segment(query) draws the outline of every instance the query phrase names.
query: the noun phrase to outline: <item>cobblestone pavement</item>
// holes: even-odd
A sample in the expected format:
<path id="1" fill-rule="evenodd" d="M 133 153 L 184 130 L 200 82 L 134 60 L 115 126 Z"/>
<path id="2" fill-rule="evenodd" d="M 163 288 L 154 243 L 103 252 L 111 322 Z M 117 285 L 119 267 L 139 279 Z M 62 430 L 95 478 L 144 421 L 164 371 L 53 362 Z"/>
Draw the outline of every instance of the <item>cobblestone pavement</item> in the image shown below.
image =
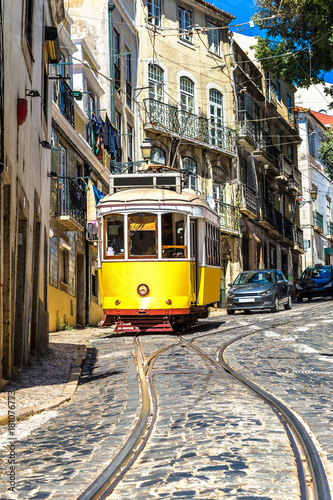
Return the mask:
<path id="1" fill-rule="evenodd" d="M 158 357 L 155 366 L 155 379 L 159 408 L 156 424 L 147 446 L 131 470 L 110 497 L 118 500 L 160 498 L 270 500 L 299 500 L 297 477 L 293 454 L 282 426 L 270 409 L 254 395 L 224 372 L 213 367 L 187 347 L 178 346 Z M 75 499 L 115 456 L 133 429 L 140 404 L 137 375 L 133 354 L 132 338 L 108 336 L 99 330 L 87 341 L 88 357 L 82 369 L 82 377 L 75 395 L 69 403 L 16 424 L 16 493 L 8 492 L 8 435 L 5 427 L 0 436 L 0 462 L 4 472 L 0 482 L 0 497 L 6 499 Z M 232 318 L 216 315 L 210 319 L 212 328 L 220 327 L 220 333 L 207 335 L 199 330 L 186 336 L 212 357 L 220 345 L 249 329 L 264 328 L 260 332 L 229 348 L 226 356 L 232 366 L 291 406 L 309 425 L 321 445 L 326 467 L 332 481 L 332 419 L 330 415 L 333 399 L 330 381 L 332 377 L 332 339 L 333 305 L 330 301 L 315 301 L 310 304 L 305 303 L 289 311 L 272 314 L 236 315 Z M 175 342 L 175 336 L 141 336 L 144 353 L 147 357 L 161 347 Z M 289 320 L 289 325 L 272 328 Z"/>

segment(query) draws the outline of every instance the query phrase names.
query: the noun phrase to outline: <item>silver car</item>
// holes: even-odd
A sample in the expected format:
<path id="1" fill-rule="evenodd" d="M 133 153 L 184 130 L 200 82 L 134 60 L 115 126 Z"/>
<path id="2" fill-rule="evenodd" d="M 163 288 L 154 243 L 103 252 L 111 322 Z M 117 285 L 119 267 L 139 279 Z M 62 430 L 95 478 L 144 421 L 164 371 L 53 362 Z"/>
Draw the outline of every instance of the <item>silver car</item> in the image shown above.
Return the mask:
<path id="1" fill-rule="evenodd" d="M 234 314 L 236 310 L 243 310 L 247 312 L 253 309 L 268 309 L 276 313 L 282 303 L 285 309 L 291 309 L 292 305 L 291 291 L 291 287 L 289 283 L 285 278 L 281 271 L 274 269 L 267 270 L 259 269 L 261 270 L 245 271 L 238 275 L 233 284 L 229 284 L 229 289 L 227 295 L 227 314 Z"/>

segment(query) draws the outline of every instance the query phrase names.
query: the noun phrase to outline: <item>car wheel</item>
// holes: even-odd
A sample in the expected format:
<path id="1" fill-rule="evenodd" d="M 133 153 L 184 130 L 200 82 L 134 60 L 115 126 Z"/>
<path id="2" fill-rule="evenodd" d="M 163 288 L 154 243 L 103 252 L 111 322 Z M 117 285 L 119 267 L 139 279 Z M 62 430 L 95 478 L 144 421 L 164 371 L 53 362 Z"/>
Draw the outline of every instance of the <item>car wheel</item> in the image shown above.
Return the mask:
<path id="1" fill-rule="evenodd" d="M 297 297 L 297 301 L 300 303 L 304 302 L 303 301 L 303 297 Z"/>
<path id="2" fill-rule="evenodd" d="M 233 310 L 227 310 L 227 315 L 231 315 L 235 314 L 235 311 Z"/>
<path id="3" fill-rule="evenodd" d="M 279 310 L 279 300 L 277 296 L 276 296 L 274 301 L 274 305 L 271 309 L 271 312 L 278 312 Z"/>
<path id="4" fill-rule="evenodd" d="M 244 310 L 244 313 L 247 314 L 251 314 L 251 310 Z"/>
<path id="5" fill-rule="evenodd" d="M 286 305 L 284 306 L 286 310 L 290 310 L 292 307 L 292 299 L 290 293 L 288 296 L 288 301 Z"/>

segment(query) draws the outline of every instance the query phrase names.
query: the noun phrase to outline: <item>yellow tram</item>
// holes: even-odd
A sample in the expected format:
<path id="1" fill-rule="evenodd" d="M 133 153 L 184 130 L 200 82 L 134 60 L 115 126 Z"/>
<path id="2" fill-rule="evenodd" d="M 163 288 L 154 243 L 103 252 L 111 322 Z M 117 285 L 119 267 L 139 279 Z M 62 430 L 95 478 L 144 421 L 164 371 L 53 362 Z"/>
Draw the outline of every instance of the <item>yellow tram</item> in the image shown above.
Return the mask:
<path id="1" fill-rule="evenodd" d="M 99 238 L 99 279 L 102 305 L 105 315 L 104 324 L 117 323 L 116 331 L 144 332 L 149 331 L 173 331 L 174 326 L 195 322 L 198 317 L 207 317 L 209 305 L 219 300 L 220 292 L 220 241 L 219 218 L 204 199 L 191 190 L 181 190 L 181 178 L 179 173 L 157 174 L 142 174 L 111 176 L 110 194 L 104 197 L 98 204 Z"/>

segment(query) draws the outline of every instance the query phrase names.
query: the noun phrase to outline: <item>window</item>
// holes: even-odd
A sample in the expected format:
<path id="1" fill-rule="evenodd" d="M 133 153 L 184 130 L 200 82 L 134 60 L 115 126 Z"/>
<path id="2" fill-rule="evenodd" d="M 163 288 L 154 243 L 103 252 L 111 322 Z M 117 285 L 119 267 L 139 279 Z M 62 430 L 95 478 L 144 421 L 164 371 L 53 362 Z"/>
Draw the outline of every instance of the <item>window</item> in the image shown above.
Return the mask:
<path id="1" fill-rule="evenodd" d="M 213 167 L 213 192 L 214 200 L 222 202 L 225 202 L 225 193 L 226 177 L 226 173 L 222 168 L 218 167 Z"/>
<path id="2" fill-rule="evenodd" d="M 164 71 L 157 65 L 153 64 L 149 64 L 148 69 L 149 96 L 150 100 L 151 99 L 157 100 L 159 102 L 163 102 L 163 93 L 164 75 Z"/>
<path id="3" fill-rule="evenodd" d="M 208 266 L 220 266 L 220 233 L 219 228 L 205 221 L 205 242 L 206 264 Z"/>
<path id="4" fill-rule="evenodd" d="M 120 35 L 115 29 L 114 31 L 114 42 L 113 46 L 114 52 L 114 86 L 116 91 L 119 91 L 121 86 L 121 80 L 120 59 Z"/>
<path id="5" fill-rule="evenodd" d="M 25 0 L 25 21 L 24 26 L 26 38 L 29 46 L 30 50 L 32 50 L 33 27 L 33 6 L 34 0 Z"/>
<path id="6" fill-rule="evenodd" d="M 188 180 L 186 183 L 186 187 L 195 190 L 193 191 L 197 191 L 198 187 L 197 186 L 197 163 L 190 157 L 184 157 L 182 161 L 183 170 L 185 170 L 186 176 L 187 177 L 188 175 Z"/>
<path id="7" fill-rule="evenodd" d="M 186 77 L 181 77 L 180 80 L 180 89 L 181 105 L 183 110 L 194 112 L 194 85 L 193 81 Z"/>
<path id="8" fill-rule="evenodd" d="M 138 213 L 129 215 L 129 258 L 138 258 L 142 257 L 147 258 L 157 258 L 157 215 L 146 213 Z"/>
<path id="9" fill-rule="evenodd" d="M 276 135 L 276 144 L 277 150 L 278 148 L 281 153 L 281 136 L 278 132 Z"/>
<path id="10" fill-rule="evenodd" d="M 122 122 L 122 118 L 121 113 L 120 113 L 117 111 L 115 111 L 115 124 L 118 132 L 119 140 L 120 145 L 121 143 L 121 135 L 122 125 L 121 127 Z M 115 161 L 117 162 L 121 162 L 122 160 L 122 149 L 120 146 L 116 151 L 116 156 Z"/>
<path id="11" fill-rule="evenodd" d="M 217 55 L 220 55 L 220 31 L 218 27 L 212 23 L 208 22 L 207 25 L 212 29 L 208 31 L 208 43 L 209 51 Z"/>
<path id="12" fill-rule="evenodd" d="M 223 120 L 223 99 L 222 95 L 219 91 L 211 89 L 209 92 L 210 108 L 210 120 L 211 144 L 221 146 L 223 142 L 223 132 L 222 128 Z"/>
<path id="13" fill-rule="evenodd" d="M 148 0 L 148 22 L 156 26 L 160 26 L 161 24 L 161 0 Z"/>
<path id="14" fill-rule="evenodd" d="M 288 144 L 287 147 L 287 154 L 289 162 L 292 164 L 294 163 L 294 155 L 293 146 L 290 144 Z"/>
<path id="15" fill-rule="evenodd" d="M 178 10 L 179 18 L 179 30 L 180 36 L 179 34 L 180 39 L 187 42 L 192 43 L 192 34 L 188 32 L 191 28 L 193 24 L 192 19 L 192 12 L 188 10 L 181 7 L 179 7 L 179 12 Z"/>
<path id="16" fill-rule="evenodd" d="M 129 108 L 133 107 L 132 106 L 132 73 L 131 58 L 132 56 L 130 50 L 126 47 L 125 46 L 126 58 L 126 103 Z"/>
<path id="17" fill-rule="evenodd" d="M 327 222 L 330 222 L 331 220 L 331 199 L 328 197 L 326 197 L 326 218 Z"/>
<path id="18" fill-rule="evenodd" d="M 278 101 L 281 101 L 282 96 L 281 89 L 281 82 L 278 78 L 276 81 L 276 92 Z"/>
<path id="19" fill-rule="evenodd" d="M 69 259 L 69 251 L 67 250 L 60 250 L 59 254 L 60 262 L 60 281 L 65 284 L 68 285 Z"/>
<path id="20" fill-rule="evenodd" d="M 187 258 L 186 231 L 186 216 L 178 213 L 169 213 L 161 215 L 162 253 L 162 258 Z"/>
<path id="21" fill-rule="evenodd" d="M 104 218 L 105 244 L 105 248 L 104 250 L 106 258 L 124 258 L 124 219 L 123 215 L 111 215 Z"/>
<path id="22" fill-rule="evenodd" d="M 287 100 L 287 104 L 288 114 L 294 114 L 294 109 L 292 96 L 288 90 L 286 93 Z"/>
<path id="23" fill-rule="evenodd" d="M 165 153 L 161 148 L 157 147 L 153 147 L 152 150 L 151 163 L 154 164 L 159 164 L 166 165 L 166 155 Z"/>
<path id="24" fill-rule="evenodd" d="M 133 129 L 128 123 L 127 128 L 127 155 L 128 161 L 132 161 L 133 159 Z"/>
<path id="25" fill-rule="evenodd" d="M 310 153 L 314 158 L 316 153 L 315 148 L 315 130 L 309 127 L 308 132 L 309 154 Z"/>

